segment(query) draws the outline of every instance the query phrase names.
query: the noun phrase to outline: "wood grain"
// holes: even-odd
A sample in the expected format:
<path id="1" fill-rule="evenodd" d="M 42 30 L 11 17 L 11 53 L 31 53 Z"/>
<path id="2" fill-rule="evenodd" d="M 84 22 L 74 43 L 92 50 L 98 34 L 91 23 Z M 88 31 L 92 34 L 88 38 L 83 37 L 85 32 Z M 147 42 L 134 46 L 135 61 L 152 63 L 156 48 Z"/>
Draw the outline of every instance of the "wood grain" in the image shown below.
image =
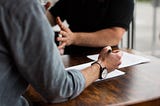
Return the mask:
<path id="1" fill-rule="evenodd" d="M 95 82 L 92 84 L 82 92 L 79 96 L 72 100 L 70 100 L 66 102 L 57 104 L 45 103 L 44 99 L 30 86 L 25 95 L 26 95 L 29 100 L 35 105 L 33 106 L 160 106 L 160 60 L 151 56 L 147 57 L 150 58 L 151 62 L 128 67 L 119 70 L 123 71 L 127 73 L 124 75 L 109 79 L 101 81 Z M 81 63 L 92 61 L 84 56 L 75 56 L 64 55 L 62 58 L 65 65 L 65 67 L 74 66 L 72 65 L 83 64 Z M 132 50 L 128 50 L 127 52 L 134 53 L 139 55 L 143 55 L 143 54 Z"/>

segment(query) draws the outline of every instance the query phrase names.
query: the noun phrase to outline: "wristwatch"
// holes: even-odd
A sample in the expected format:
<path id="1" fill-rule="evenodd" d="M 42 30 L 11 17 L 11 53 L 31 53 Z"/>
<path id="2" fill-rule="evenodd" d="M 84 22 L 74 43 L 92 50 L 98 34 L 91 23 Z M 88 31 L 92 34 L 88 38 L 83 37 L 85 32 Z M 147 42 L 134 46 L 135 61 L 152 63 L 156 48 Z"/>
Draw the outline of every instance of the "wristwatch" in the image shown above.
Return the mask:
<path id="1" fill-rule="evenodd" d="M 102 68 L 101 64 L 96 61 L 90 65 L 97 64 L 100 66 L 100 70 L 99 79 L 106 79 L 108 72 L 106 68 L 107 67 Z"/>

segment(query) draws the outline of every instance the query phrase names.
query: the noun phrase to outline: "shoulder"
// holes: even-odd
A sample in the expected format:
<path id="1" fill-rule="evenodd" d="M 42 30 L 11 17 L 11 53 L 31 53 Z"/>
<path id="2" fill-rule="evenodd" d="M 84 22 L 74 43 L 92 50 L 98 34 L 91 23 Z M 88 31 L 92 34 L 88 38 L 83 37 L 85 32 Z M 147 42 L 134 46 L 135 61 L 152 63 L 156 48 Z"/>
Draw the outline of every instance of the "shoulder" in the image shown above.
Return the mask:
<path id="1" fill-rule="evenodd" d="M 130 10 L 128 11 L 132 10 L 133 12 L 134 8 L 134 0 L 110 0 L 110 2 L 109 7 L 115 10 L 120 9 L 118 10 L 123 10 L 127 11 Z"/>
<path id="2" fill-rule="evenodd" d="M 128 5 L 134 5 L 134 0 L 110 0 L 110 4 L 118 4 L 119 6 Z"/>
<path id="3" fill-rule="evenodd" d="M 39 6 L 40 8 L 39 4 L 40 5 L 39 1 L 37 0 L 1 0 L 0 4 L 1 2 L 1 8 L 3 8 L 5 12 L 9 15 L 14 16 L 20 15 L 19 16 L 26 12 L 32 12 L 31 9 L 32 8 L 33 10 L 33 6 L 35 8 Z"/>

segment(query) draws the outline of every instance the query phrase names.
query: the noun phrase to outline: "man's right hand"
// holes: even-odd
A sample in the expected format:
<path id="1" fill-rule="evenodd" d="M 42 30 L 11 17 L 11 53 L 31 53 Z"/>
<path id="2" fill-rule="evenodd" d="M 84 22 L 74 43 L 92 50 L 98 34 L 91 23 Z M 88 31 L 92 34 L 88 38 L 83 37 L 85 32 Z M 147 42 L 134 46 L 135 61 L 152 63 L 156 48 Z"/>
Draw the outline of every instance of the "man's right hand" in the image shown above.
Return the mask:
<path id="1" fill-rule="evenodd" d="M 116 50 L 113 51 L 109 53 L 108 50 L 109 50 L 108 47 L 104 47 L 101 51 L 98 58 L 97 62 L 100 63 L 103 68 L 106 67 L 108 71 L 109 72 L 110 72 L 118 68 L 118 67 L 121 63 L 121 61 L 122 53 L 120 51 Z"/>
<path id="2" fill-rule="evenodd" d="M 84 76 L 84 77 L 86 81 L 85 87 L 86 87 L 99 78 L 100 72 L 100 66 L 103 68 L 107 68 L 108 72 L 110 72 L 118 68 L 118 67 L 121 63 L 121 59 L 122 55 L 121 52 L 116 50 L 116 51 L 109 52 L 108 53 L 109 49 L 108 47 L 104 47 L 99 54 L 99 56 L 97 62 L 101 65 L 99 66 L 98 64 L 93 64 L 89 67 L 86 68 L 81 71 Z"/>

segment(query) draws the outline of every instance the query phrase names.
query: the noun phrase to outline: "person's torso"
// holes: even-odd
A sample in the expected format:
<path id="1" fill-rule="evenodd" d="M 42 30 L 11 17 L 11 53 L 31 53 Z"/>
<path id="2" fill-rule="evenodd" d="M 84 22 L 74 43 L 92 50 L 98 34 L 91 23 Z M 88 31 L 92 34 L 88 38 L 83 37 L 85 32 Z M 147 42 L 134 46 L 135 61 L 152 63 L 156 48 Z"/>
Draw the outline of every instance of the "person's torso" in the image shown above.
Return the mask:
<path id="1" fill-rule="evenodd" d="M 94 32 L 102 29 L 109 28 L 117 26 L 122 26 L 126 29 L 128 27 L 129 23 L 130 19 L 129 21 L 130 16 L 128 17 L 129 14 L 124 12 L 130 7 L 128 6 L 132 6 L 133 2 L 132 0 L 122 0 L 124 1 L 116 0 L 60 0 L 54 7 L 51 11 L 53 11 L 52 15 L 59 16 L 62 20 L 66 19 L 69 24 L 69 28 L 74 32 Z M 72 51 L 72 54 L 80 52 L 87 51 L 95 49 L 95 48 L 88 47 L 70 46 L 68 47 L 66 47 L 65 51 L 70 54 Z M 131 13 L 132 15 L 132 10 Z"/>
<path id="2" fill-rule="evenodd" d="M 17 69 L 15 59 L 13 59 L 12 55 L 12 51 L 9 45 L 9 41 L 8 37 L 11 36 L 16 36 L 17 26 L 11 26 L 14 24 L 8 24 L 11 23 L 15 23 L 16 25 L 16 22 L 12 16 L 12 14 L 16 14 L 17 12 L 21 12 L 21 10 L 19 6 L 22 6 L 23 4 L 28 5 L 24 3 L 31 2 L 26 0 L 25 1 L 17 0 L 1 0 L 0 3 L 0 106 L 28 106 L 28 104 L 24 98 L 22 96 L 28 85 L 28 84 L 20 74 Z"/>

